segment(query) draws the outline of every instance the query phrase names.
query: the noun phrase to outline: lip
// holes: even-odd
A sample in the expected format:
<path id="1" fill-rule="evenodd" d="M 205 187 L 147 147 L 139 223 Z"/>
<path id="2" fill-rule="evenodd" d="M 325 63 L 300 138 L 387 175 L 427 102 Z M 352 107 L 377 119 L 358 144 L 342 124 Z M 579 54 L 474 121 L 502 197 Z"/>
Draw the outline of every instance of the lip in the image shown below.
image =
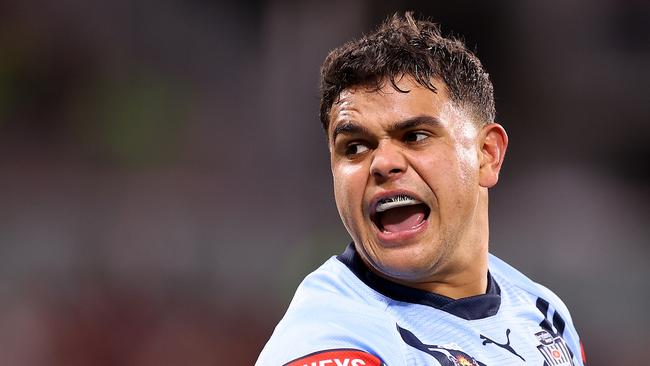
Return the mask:
<path id="1" fill-rule="evenodd" d="M 368 206 L 368 216 L 369 224 L 374 232 L 379 241 L 388 246 L 398 246 L 409 240 L 414 238 L 424 232 L 427 228 L 429 224 L 429 219 L 428 217 L 416 226 L 410 229 L 394 233 L 392 232 L 385 232 L 381 230 L 375 225 L 374 218 L 376 211 L 376 207 L 381 200 L 386 198 L 398 195 L 407 195 L 416 199 L 419 201 L 424 203 L 423 199 L 413 192 L 399 189 L 401 190 L 395 190 L 385 191 L 375 195 Z"/>

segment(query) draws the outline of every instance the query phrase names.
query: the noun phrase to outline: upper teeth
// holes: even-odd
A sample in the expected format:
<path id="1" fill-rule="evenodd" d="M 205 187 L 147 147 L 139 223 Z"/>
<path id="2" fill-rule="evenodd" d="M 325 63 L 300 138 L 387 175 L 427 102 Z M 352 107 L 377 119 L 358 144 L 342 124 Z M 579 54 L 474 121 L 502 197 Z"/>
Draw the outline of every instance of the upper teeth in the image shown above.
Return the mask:
<path id="1" fill-rule="evenodd" d="M 409 196 L 404 195 L 402 196 L 396 196 L 383 199 L 379 202 L 376 208 L 376 212 L 382 212 L 393 208 L 406 206 L 411 205 L 421 204 L 422 202 Z"/>

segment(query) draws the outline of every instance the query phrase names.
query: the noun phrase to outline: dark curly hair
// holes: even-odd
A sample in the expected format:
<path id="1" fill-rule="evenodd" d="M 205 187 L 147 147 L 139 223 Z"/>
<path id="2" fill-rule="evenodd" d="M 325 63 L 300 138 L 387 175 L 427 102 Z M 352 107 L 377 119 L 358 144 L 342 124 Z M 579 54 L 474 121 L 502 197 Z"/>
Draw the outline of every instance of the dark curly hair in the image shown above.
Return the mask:
<path id="1" fill-rule="evenodd" d="M 329 114 L 332 106 L 344 89 L 356 86 L 365 86 L 373 90 L 380 90 L 388 80 L 399 91 L 408 92 L 397 87 L 395 79 L 408 74 L 420 85 L 436 92 L 432 80 L 436 79 L 444 82 L 451 100 L 471 114 L 477 124 L 482 125 L 494 121 L 495 113 L 493 87 L 488 74 L 483 68 L 478 58 L 464 46 L 463 42 L 456 39 L 442 37 L 438 26 L 430 21 L 415 20 L 411 12 L 407 12 L 403 17 L 396 14 L 386 20 L 376 31 L 357 40 L 349 42 L 329 53 L 324 62 L 321 70 L 320 87 L 321 94 L 320 117 L 323 128 L 327 131 L 329 124 Z"/>

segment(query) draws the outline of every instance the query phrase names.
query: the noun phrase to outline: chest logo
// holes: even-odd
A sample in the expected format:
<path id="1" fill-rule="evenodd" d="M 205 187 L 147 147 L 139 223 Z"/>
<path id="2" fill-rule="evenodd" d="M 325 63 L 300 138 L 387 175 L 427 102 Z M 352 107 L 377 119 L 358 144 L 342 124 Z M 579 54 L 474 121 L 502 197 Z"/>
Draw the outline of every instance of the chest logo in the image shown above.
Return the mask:
<path id="1" fill-rule="evenodd" d="M 483 345 L 491 344 L 495 344 L 495 345 L 504 349 L 510 352 L 521 359 L 521 360 L 525 362 L 525 359 L 514 350 L 510 344 L 510 340 L 509 336 L 511 332 L 511 330 L 510 329 L 506 329 L 506 343 L 500 343 L 493 340 L 481 334 L 480 337 L 483 341 Z"/>

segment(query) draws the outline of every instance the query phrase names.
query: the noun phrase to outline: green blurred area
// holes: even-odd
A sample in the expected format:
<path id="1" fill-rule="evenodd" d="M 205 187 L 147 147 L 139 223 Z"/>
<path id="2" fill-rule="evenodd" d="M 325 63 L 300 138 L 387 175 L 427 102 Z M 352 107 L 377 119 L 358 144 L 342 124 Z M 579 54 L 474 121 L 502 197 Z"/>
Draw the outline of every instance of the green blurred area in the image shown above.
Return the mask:
<path id="1" fill-rule="evenodd" d="M 72 124 L 75 136 L 82 147 L 90 154 L 118 164 L 134 166 L 168 163 L 174 160 L 177 156 L 188 111 L 187 103 L 183 99 L 185 93 L 176 89 L 168 82 L 152 76 L 144 76 L 125 81 L 117 80 L 107 80 L 96 84 L 88 94 L 79 99 L 73 110 Z"/>
<path id="2" fill-rule="evenodd" d="M 82 159 L 128 167 L 158 165 L 175 161 L 181 148 L 183 133 L 188 124 L 190 84 L 181 77 L 147 54 L 153 51 L 142 48 L 141 31 L 133 31 L 133 39 L 113 40 L 117 33 L 102 41 L 101 26 L 91 32 L 84 28 L 84 18 L 64 11 L 49 18 L 45 12 L 23 13 L 29 6 L 7 3 L 5 11 L 0 5 L 0 143 L 31 146 L 55 153 L 66 151 Z"/>

